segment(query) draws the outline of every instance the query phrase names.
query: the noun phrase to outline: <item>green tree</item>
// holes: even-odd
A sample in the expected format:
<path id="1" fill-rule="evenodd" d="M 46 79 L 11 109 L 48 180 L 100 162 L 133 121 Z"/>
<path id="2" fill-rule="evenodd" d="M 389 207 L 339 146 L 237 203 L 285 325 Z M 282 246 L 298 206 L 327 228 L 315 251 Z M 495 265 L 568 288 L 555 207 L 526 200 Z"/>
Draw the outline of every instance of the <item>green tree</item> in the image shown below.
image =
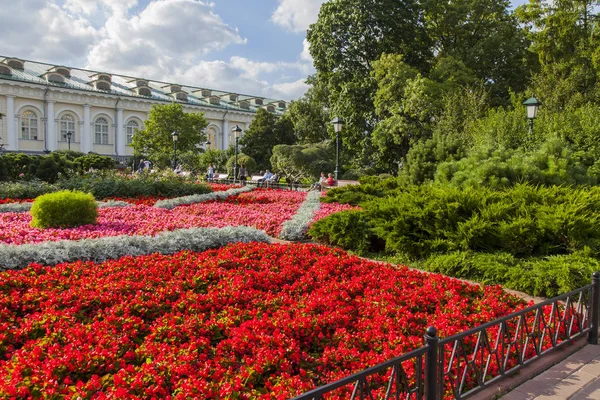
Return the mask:
<path id="1" fill-rule="evenodd" d="M 172 103 L 163 105 L 154 105 L 151 110 L 148 119 L 145 123 L 145 129 L 139 131 L 134 135 L 132 144 L 134 149 L 134 154 L 148 157 L 157 167 L 167 167 L 171 165 L 174 149 L 172 133 L 178 131 L 177 151 L 182 153 L 189 152 L 197 152 L 196 145 L 206 142 L 204 130 L 208 124 L 202 113 L 185 113 L 181 104 Z"/>
<path id="2" fill-rule="evenodd" d="M 570 105 L 578 106 L 589 101 L 599 102 L 598 77 L 600 70 L 600 41 L 598 40 L 597 25 L 599 15 L 597 11 L 600 1 L 586 0 L 558 0 L 550 2 L 539 0 L 530 0 L 529 4 L 519 7 L 516 12 L 528 29 L 530 39 L 533 41 L 532 50 L 537 54 L 541 67 L 540 73 L 536 75 L 532 86 L 537 98 L 541 100 L 547 110 L 559 111 Z"/>
<path id="3" fill-rule="evenodd" d="M 328 129 L 329 115 L 326 109 L 320 104 L 312 101 L 305 96 L 297 101 L 292 101 L 289 106 L 288 112 L 288 116 L 293 125 L 294 131 L 298 139 L 298 142 L 303 144 L 320 142 L 329 139 Z"/>
<path id="4" fill-rule="evenodd" d="M 276 171 L 277 171 L 289 181 L 296 182 L 305 179 L 313 179 L 318 176 L 321 172 L 331 171 L 333 168 L 332 151 L 324 144 L 310 144 L 308 145 L 278 145 L 273 148 L 273 154 L 270 161 Z"/>
<path id="5" fill-rule="evenodd" d="M 438 59 L 450 57 L 461 62 L 470 69 L 475 77 L 484 83 L 490 92 L 490 103 L 495 104 L 507 104 L 509 100 L 509 90 L 520 91 L 524 89 L 528 81 L 535 58 L 528 50 L 530 42 L 527 38 L 526 31 L 519 26 L 519 20 L 510 10 L 511 5 L 509 0 L 425 0 L 424 7 L 427 31 L 433 43 L 433 51 Z"/>
<path id="6" fill-rule="evenodd" d="M 242 152 L 255 160 L 257 168 L 262 170 L 271 168 L 270 160 L 274 146 L 280 144 L 293 144 L 296 140 L 293 123 L 287 115 L 279 117 L 260 108 L 246 132 L 239 141 Z"/>
<path id="7" fill-rule="evenodd" d="M 378 85 L 374 100 L 375 110 L 380 120 L 373 133 L 373 143 L 379 151 L 373 159 L 379 168 L 395 173 L 411 147 L 416 142 L 430 138 L 443 112 L 446 98 L 464 87 L 476 86 L 479 81 L 465 64 L 451 57 L 439 58 L 427 78 L 414 68 L 405 63 L 401 54 L 384 55 L 373 64 L 373 75 Z"/>
<path id="8" fill-rule="evenodd" d="M 421 70 L 425 70 L 430 54 L 430 48 L 418 2 L 413 0 L 334 0 L 322 4 L 317 22 L 311 26 L 307 33 L 311 53 L 317 72 L 315 76 L 315 87 L 326 87 L 329 93 L 329 104 L 332 116 L 341 116 L 347 123 L 342 135 L 344 149 L 354 155 L 357 164 L 368 162 L 372 156 L 372 148 L 369 135 L 373 130 L 377 121 L 374 111 L 373 98 L 377 86 L 371 74 L 372 65 L 382 54 L 402 53 L 407 64 Z"/>

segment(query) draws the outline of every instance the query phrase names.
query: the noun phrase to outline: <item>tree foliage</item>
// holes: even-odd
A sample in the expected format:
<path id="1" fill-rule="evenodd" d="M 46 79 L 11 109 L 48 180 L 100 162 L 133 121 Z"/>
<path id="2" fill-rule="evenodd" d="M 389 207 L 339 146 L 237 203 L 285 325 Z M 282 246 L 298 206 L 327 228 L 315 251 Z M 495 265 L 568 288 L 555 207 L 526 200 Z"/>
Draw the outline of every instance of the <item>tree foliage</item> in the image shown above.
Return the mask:
<path id="1" fill-rule="evenodd" d="M 174 147 L 172 133 L 178 131 L 177 151 L 182 154 L 188 152 L 197 152 L 197 146 L 206 142 L 206 137 L 204 130 L 208 124 L 202 113 L 190 113 L 184 112 L 181 104 L 172 103 L 163 105 L 153 105 L 144 129 L 139 131 L 134 135 L 132 144 L 136 155 L 148 157 L 157 167 L 167 167 L 171 165 L 174 153 Z"/>
<path id="2" fill-rule="evenodd" d="M 333 170 L 333 161 L 331 158 L 331 153 L 325 143 L 313 145 L 278 145 L 273 148 L 273 154 L 271 158 L 271 163 L 274 169 L 288 180 L 295 182 L 304 179 L 314 179 L 322 172 Z"/>
<path id="3" fill-rule="evenodd" d="M 262 170 L 271 168 L 270 160 L 273 147 L 279 144 L 293 144 L 296 140 L 293 123 L 287 115 L 279 117 L 263 109 L 259 109 L 248 129 L 239 141 L 242 152 L 255 160 L 257 168 Z"/>

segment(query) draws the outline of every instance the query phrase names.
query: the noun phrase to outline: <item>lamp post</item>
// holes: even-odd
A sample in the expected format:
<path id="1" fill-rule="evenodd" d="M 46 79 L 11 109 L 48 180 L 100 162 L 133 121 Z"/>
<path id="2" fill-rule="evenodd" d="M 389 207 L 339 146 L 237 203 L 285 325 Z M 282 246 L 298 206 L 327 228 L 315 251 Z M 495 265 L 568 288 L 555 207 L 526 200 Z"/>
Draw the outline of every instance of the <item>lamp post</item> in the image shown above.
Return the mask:
<path id="1" fill-rule="evenodd" d="M 524 102 L 523 105 L 525 105 L 527 109 L 527 117 L 529 120 L 529 134 L 532 135 L 533 131 L 534 120 L 537 116 L 538 109 L 541 104 L 535 97 L 531 97 Z"/>
<path id="2" fill-rule="evenodd" d="M 70 149 L 71 138 L 73 133 L 71 131 L 67 131 L 66 135 L 67 137 L 68 145 L 68 149 L 70 152 L 71 148 Z"/>
<path id="3" fill-rule="evenodd" d="M 179 134 L 179 133 L 176 129 L 172 134 L 172 138 L 174 147 L 174 151 L 173 168 L 176 168 L 177 164 L 177 142 Z"/>
<path id="4" fill-rule="evenodd" d="M 341 118 L 337 117 L 330 122 L 333 124 L 335 133 L 336 133 L 336 164 L 334 173 L 336 182 L 338 180 L 339 170 L 339 134 L 342 130 L 344 125 L 344 121 Z"/>
<path id="5" fill-rule="evenodd" d="M 235 155 L 234 176 L 234 185 L 236 181 L 238 176 L 238 154 L 239 138 L 242 131 L 242 129 L 237 125 L 236 125 L 232 128 L 232 132 L 234 132 L 235 136 Z"/>

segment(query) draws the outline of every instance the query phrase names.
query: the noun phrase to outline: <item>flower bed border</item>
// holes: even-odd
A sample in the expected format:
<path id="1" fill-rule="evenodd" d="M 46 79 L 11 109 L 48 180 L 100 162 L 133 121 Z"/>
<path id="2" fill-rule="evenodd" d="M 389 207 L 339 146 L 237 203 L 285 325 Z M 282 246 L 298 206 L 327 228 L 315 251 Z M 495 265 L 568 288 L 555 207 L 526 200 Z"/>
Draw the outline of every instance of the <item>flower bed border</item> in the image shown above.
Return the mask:
<path id="1" fill-rule="evenodd" d="M 178 206 L 204 202 L 221 199 L 224 199 L 231 196 L 235 196 L 241 193 L 252 191 L 254 188 L 248 186 L 231 189 L 224 191 L 214 192 L 206 194 L 185 196 L 171 199 L 160 200 L 155 203 L 154 207 L 168 209 L 172 209 Z"/>
<path id="2" fill-rule="evenodd" d="M 194 228 L 163 232 L 155 236 L 133 236 L 125 235 L 73 241 L 65 240 L 33 244 L 13 245 L 0 244 L 0 271 L 25 268 L 29 263 L 38 263 L 46 265 L 54 265 L 65 262 L 84 261 L 101 262 L 110 259 L 116 259 L 127 255 L 136 256 L 154 253 L 171 254 L 184 250 L 199 251 L 222 247 L 229 243 L 240 242 L 263 242 L 270 243 L 270 237 L 263 231 L 249 227 L 238 227 L 210 228 Z"/>

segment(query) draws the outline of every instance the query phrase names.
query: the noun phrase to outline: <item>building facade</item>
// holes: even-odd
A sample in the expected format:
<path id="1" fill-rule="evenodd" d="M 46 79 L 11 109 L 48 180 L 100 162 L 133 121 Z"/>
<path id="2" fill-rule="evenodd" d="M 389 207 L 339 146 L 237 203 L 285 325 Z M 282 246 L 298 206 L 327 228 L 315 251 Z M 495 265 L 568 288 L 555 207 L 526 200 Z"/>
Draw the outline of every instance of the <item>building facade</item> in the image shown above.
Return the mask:
<path id="1" fill-rule="evenodd" d="M 86 153 L 91 152 L 111 156 L 118 160 L 123 161 L 133 155 L 132 138 L 136 131 L 144 128 L 144 124 L 153 105 L 175 102 L 181 104 L 185 112 L 202 112 L 208 122 L 206 132 L 210 145 L 202 144 L 197 145 L 217 149 L 225 149 L 235 140 L 231 128 L 237 124 L 245 132 L 260 107 L 277 114 L 283 113 L 287 105 L 285 101 L 145 79 L 53 65 L 9 57 L 0 57 L 0 112 L 6 116 L 0 121 L 0 145 L 6 151 L 42 154 L 57 150 L 69 149 Z"/>

